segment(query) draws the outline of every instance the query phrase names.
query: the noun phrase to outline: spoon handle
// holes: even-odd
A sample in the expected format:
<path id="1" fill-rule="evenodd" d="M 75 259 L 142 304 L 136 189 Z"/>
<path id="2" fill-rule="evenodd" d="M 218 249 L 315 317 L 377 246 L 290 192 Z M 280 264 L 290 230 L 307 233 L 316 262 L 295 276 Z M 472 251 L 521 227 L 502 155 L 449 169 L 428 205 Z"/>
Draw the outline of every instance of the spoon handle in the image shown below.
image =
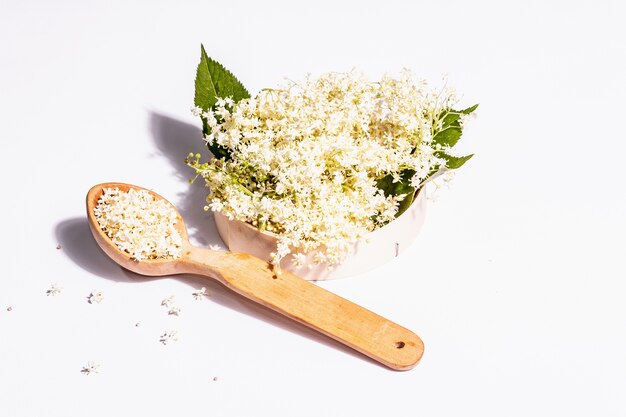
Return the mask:
<path id="1" fill-rule="evenodd" d="M 296 321 L 306 325 L 370 357 L 395 370 L 407 370 L 413 368 L 418 362 L 423 354 L 424 346 L 420 338 L 409 330 L 382 317 L 362 307 L 286 271 L 277 276 L 267 262 L 247 254 L 211 251 L 206 249 L 191 247 L 181 261 L 188 272 L 209 276 L 217 279 L 231 289 L 247 298 L 276 311 Z"/>

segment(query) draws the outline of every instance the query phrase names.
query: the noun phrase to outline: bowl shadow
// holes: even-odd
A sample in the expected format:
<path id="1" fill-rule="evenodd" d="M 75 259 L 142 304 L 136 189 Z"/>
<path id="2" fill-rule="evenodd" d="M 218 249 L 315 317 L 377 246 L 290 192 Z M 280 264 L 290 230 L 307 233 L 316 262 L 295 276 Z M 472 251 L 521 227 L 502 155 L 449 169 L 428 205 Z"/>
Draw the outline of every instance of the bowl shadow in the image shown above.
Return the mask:
<path id="1" fill-rule="evenodd" d="M 195 154 L 200 153 L 205 159 L 211 155 L 204 143 L 201 130 L 195 126 L 158 112 L 151 111 L 149 117 L 149 126 L 159 155 L 168 161 L 172 168 L 172 174 L 187 185 L 187 189 L 176 195 L 176 199 L 172 201 L 185 220 L 190 240 L 194 244 L 207 247 L 222 248 L 226 247 L 218 234 L 212 212 L 203 209 L 208 191 L 204 184 L 204 180 L 200 177 L 190 185 L 188 180 L 194 177 L 194 171 L 186 165 L 184 161 L 187 155 L 191 152 Z"/>

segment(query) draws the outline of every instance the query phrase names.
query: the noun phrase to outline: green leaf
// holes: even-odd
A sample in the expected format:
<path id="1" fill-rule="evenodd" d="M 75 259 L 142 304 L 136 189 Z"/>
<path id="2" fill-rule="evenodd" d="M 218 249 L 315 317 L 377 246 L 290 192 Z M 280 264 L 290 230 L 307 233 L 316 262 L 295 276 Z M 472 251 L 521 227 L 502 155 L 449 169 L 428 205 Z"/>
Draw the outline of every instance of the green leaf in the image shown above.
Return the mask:
<path id="1" fill-rule="evenodd" d="M 454 127 L 462 127 L 459 120 L 462 114 L 468 115 L 478 108 L 478 104 L 475 105 L 462 110 L 458 110 L 450 109 L 444 110 L 440 116 L 441 119 L 443 116 L 442 125 L 442 129 L 453 126 Z"/>
<path id="2" fill-rule="evenodd" d="M 206 111 L 213 107 L 217 101 L 217 97 L 231 97 L 236 102 L 251 97 L 249 93 L 237 78 L 228 70 L 218 62 L 214 60 L 207 55 L 203 45 L 201 45 L 201 59 L 197 69 L 195 84 L 195 96 L 194 101 L 195 105 Z"/>
<path id="3" fill-rule="evenodd" d="M 201 59 L 197 69 L 195 83 L 195 94 L 194 101 L 195 105 L 206 111 L 214 108 L 218 98 L 232 97 L 235 102 L 251 97 L 249 93 L 237 78 L 221 64 L 211 58 L 207 55 L 203 45 L 201 45 Z M 216 158 L 224 158 L 227 160 L 231 158 L 231 154 L 229 149 L 216 143 L 211 143 L 206 146 Z M 206 135 L 210 133 L 210 128 L 204 118 L 202 118 L 203 134 Z"/>
<path id="4" fill-rule="evenodd" d="M 446 162 L 446 167 L 444 168 L 438 165 L 432 168 L 423 180 L 421 184 L 423 184 L 437 176 L 441 173 L 446 170 L 456 169 L 462 166 L 470 159 L 475 155 L 473 154 L 459 157 L 448 155 L 441 151 L 435 153 L 435 157 L 436 156 L 445 160 Z"/>
<path id="5" fill-rule="evenodd" d="M 209 68 L 210 59 L 207 55 L 203 45 L 201 43 L 201 59 L 196 71 L 195 88 L 195 94 L 194 101 L 195 105 L 206 111 L 215 104 L 217 97 L 217 93 L 211 75 Z"/>
<path id="6" fill-rule="evenodd" d="M 406 197 L 399 203 L 398 210 L 396 217 L 398 217 L 409 208 L 413 201 L 415 195 L 416 189 L 410 185 L 411 178 L 415 175 L 415 170 L 407 169 L 400 173 L 401 181 L 393 183 L 393 178 L 391 174 L 385 176 L 377 180 L 377 187 L 382 190 L 387 197 L 391 195 L 396 196 L 406 194 Z"/>
<path id="7" fill-rule="evenodd" d="M 456 126 L 452 125 L 452 126 L 447 127 L 437 133 L 433 138 L 433 142 L 440 145 L 444 146 L 453 147 L 457 143 L 460 138 L 462 134 L 462 129 L 460 126 Z"/>
<path id="8" fill-rule="evenodd" d="M 460 113 L 465 114 L 467 114 L 466 115 L 471 113 L 475 110 L 476 110 L 479 105 L 480 104 L 476 104 L 472 106 L 460 111 Z"/>
<path id="9" fill-rule="evenodd" d="M 458 127 L 460 127 L 460 123 L 459 121 L 461 114 L 462 113 L 457 111 L 451 110 L 449 110 L 445 116 L 444 116 L 442 124 L 444 129 L 451 126 Z"/>
<path id="10" fill-rule="evenodd" d="M 224 159 L 227 161 L 231 159 L 232 158 L 230 149 L 229 149 L 214 142 L 210 144 L 208 143 L 207 142 L 207 147 L 212 154 L 213 154 L 215 158 L 220 159 Z"/>
<path id="11" fill-rule="evenodd" d="M 441 130 L 437 132 L 433 138 L 433 142 L 442 146 L 453 147 L 459 140 L 462 134 L 463 127 L 461 126 L 460 119 L 461 115 L 467 115 L 473 112 L 479 106 L 477 104 L 462 110 L 447 109 L 442 112 L 439 117 L 442 119 L 442 123 Z"/>
<path id="12" fill-rule="evenodd" d="M 470 159 L 475 155 L 473 154 L 468 155 L 459 157 L 448 155 L 442 152 L 436 155 L 436 156 L 446 160 L 446 167 L 449 169 L 456 169 L 462 166 Z"/>

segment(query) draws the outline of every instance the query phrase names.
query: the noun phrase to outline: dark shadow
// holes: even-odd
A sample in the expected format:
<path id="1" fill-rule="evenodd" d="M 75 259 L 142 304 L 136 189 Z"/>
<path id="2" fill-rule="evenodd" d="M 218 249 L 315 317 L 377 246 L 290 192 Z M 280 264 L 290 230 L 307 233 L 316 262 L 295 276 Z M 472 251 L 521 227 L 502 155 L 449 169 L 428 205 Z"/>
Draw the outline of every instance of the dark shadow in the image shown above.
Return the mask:
<path id="1" fill-rule="evenodd" d="M 194 171 L 183 162 L 190 152 L 201 154 L 206 159 L 210 154 L 202 138 L 202 133 L 200 128 L 157 112 L 150 112 L 149 124 L 155 144 L 159 151 L 159 155 L 165 158 L 172 167 L 172 174 L 178 178 L 187 185 L 187 189 L 178 195 L 172 202 L 177 208 L 185 220 L 191 242 L 200 246 L 207 247 L 213 245 L 218 245 L 222 248 L 226 248 L 217 232 L 212 212 L 203 210 L 208 192 L 203 179 L 199 178 L 191 185 L 187 181 L 194 176 Z"/>
<path id="2" fill-rule="evenodd" d="M 119 282 L 134 282 L 138 281 L 136 275 L 122 268 L 108 257 L 100 248 L 94 239 L 89 228 L 87 217 L 83 218 L 74 218 L 65 220 L 56 225 L 55 232 L 56 238 L 65 254 L 77 265 L 96 276 L 113 280 Z"/>

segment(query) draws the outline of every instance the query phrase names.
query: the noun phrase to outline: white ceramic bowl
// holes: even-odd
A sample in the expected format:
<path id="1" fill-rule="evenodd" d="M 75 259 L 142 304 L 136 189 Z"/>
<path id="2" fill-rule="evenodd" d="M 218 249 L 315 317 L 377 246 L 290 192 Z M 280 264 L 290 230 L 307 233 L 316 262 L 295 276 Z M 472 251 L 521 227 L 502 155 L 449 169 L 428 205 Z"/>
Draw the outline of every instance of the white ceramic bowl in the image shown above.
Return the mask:
<path id="1" fill-rule="evenodd" d="M 426 209 L 426 193 L 423 186 L 415 198 L 411 206 L 398 218 L 381 228 L 376 230 L 368 235 L 365 241 L 358 242 L 354 245 L 353 252 L 343 263 L 331 269 L 325 264 L 314 265 L 310 267 L 297 268 L 292 262 L 290 254 L 281 261 L 282 268 L 308 280 L 327 280 L 356 275 L 366 272 L 387 262 L 395 257 L 412 243 L 418 235 L 424 221 Z M 263 232 L 247 223 L 236 220 L 230 220 L 219 212 L 215 212 L 215 219 L 218 231 L 222 239 L 231 251 L 248 253 L 268 261 L 271 259 L 270 253 L 276 250 L 276 238 L 274 234 Z M 308 253 L 309 260 L 313 259 L 314 253 Z"/>

